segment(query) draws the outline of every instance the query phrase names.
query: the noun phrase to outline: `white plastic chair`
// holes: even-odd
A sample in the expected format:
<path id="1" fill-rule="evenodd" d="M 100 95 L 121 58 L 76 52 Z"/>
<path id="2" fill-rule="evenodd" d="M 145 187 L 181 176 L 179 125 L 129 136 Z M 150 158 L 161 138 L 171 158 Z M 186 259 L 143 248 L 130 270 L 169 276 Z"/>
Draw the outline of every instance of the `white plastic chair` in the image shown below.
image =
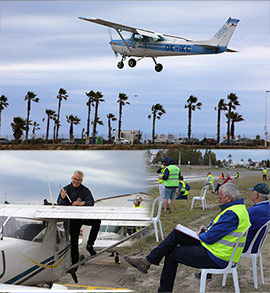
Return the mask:
<path id="1" fill-rule="evenodd" d="M 163 241 L 163 239 L 164 239 L 161 222 L 160 217 L 162 206 L 164 198 L 160 196 L 155 199 L 152 204 L 152 208 L 151 215 L 149 221 L 151 223 L 153 223 L 155 232 L 156 240 L 158 242 L 159 242 L 158 227 L 158 223 L 159 225 L 160 234 Z M 154 216 L 155 211 L 155 207 L 157 202 L 158 202 L 158 209 L 156 215 Z"/>
<path id="2" fill-rule="evenodd" d="M 237 241 L 234 246 L 234 249 L 229 262 L 226 268 L 222 269 L 201 269 L 200 291 L 200 293 L 204 293 L 205 292 L 206 278 L 208 273 L 213 274 L 223 274 L 223 279 L 222 284 L 223 288 L 226 284 L 227 274 L 232 272 L 235 291 L 236 293 L 240 293 L 239 287 L 238 277 L 237 270 L 237 263 L 233 262 L 233 260 L 236 250 L 240 243 L 241 238 L 246 236 L 248 232 L 249 226 L 239 237 Z"/>
<path id="3" fill-rule="evenodd" d="M 202 204 L 202 208 L 203 210 L 207 208 L 206 199 L 206 193 L 209 188 L 209 185 L 206 185 L 202 188 L 201 193 L 199 197 L 197 196 L 193 197 L 192 202 L 191 209 L 193 209 L 193 204 L 195 208 L 196 205 L 196 201 L 198 200 L 201 200 Z"/>
<path id="4" fill-rule="evenodd" d="M 254 282 L 254 288 L 256 289 L 258 288 L 257 269 L 257 257 L 259 257 L 259 263 L 261 276 L 262 284 L 264 284 L 263 266 L 262 261 L 262 257 L 261 250 L 269 229 L 270 227 L 270 220 L 264 224 L 257 232 L 251 242 L 248 249 L 245 253 L 242 253 L 241 257 L 247 257 L 252 259 L 253 276 Z M 264 234 L 263 234 L 260 242 L 258 247 L 258 251 L 256 253 L 252 253 L 252 250 L 255 243 L 259 235 L 263 228 L 266 228 Z"/>

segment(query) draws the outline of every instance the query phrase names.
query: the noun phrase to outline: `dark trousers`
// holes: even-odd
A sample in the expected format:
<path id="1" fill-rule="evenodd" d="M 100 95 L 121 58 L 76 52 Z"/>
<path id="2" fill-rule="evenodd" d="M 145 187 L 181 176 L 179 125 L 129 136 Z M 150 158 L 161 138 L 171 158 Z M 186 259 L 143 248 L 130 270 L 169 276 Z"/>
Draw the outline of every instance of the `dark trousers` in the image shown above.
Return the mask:
<path id="1" fill-rule="evenodd" d="M 218 192 L 221 185 L 219 182 L 216 186 L 215 191 L 216 192 Z"/>
<path id="2" fill-rule="evenodd" d="M 70 226 L 69 230 L 71 239 L 71 255 L 72 265 L 78 262 L 79 260 L 79 252 L 78 243 L 80 232 L 82 225 L 92 226 L 89 236 L 88 240 L 87 245 L 93 245 L 97 237 L 97 235 L 99 231 L 101 221 L 99 220 L 81 220 L 74 219 L 70 220 Z"/>
<path id="3" fill-rule="evenodd" d="M 185 264 L 185 265 L 197 268 L 220 268 L 209 256 L 206 249 L 201 245 L 200 241 L 189 236 L 174 229 L 159 245 L 159 246 L 152 250 L 146 258 L 152 264 L 158 265 L 165 255 L 165 260 L 160 281 L 160 286 L 158 292 L 172 292 L 177 269 L 179 263 Z"/>

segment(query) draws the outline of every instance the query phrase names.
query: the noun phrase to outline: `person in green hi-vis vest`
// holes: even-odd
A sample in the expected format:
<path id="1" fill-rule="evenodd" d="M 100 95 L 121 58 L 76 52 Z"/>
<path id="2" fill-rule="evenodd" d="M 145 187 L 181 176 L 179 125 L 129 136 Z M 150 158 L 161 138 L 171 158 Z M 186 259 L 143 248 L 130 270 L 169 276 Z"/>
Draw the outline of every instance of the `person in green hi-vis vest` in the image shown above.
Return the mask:
<path id="1" fill-rule="evenodd" d="M 178 188 L 180 176 L 180 168 L 175 165 L 174 159 L 170 158 L 169 157 L 167 168 L 165 169 L 163 177 L 165 189 L 164 194 L 164 213 L 168 212 L 167 211 L 168 201 L 170 198 L 171 202 L 171 208 L 170 212 L 172 213 L 174 212 L 175 200 L 176 188 Z"/>

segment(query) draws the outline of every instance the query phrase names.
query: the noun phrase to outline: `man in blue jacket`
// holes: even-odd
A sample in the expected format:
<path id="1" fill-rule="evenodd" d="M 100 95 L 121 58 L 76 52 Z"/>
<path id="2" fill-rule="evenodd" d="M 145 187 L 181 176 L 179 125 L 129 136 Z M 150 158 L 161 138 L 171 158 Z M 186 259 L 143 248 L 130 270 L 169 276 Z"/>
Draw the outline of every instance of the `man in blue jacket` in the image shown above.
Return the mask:
<path id="1" fill-rule="evenodd" d="M 84 174 L 80 171 L 75 171 L 72 176 L 70 184 L 61 189 L 57 202 L 58 205 L 75 206 L 94 206 L 94 200 L 90 190 L 86 186 L 82 185 Z M 95 255 L 96 253 L 93 247 L 95 241 L 97 237 L 99 231 L 101 220 L 90 220 L 70 219 L 70 225 L 69 230 L 71 241 L 71 255 L 72 265 L 78 263 L 79 259 L 79 254 L 78 243 L 80 231 L 82 225 L 92 226 L 89 236 L 86 248 L 91 255 Z"/>
<path id="2" fill-rule="evenodd" d="M 253 191 L 251 195 L 251 199 L 254 204 L 255 205 L 248 209 L 249 216 L 250 218 L 251 226 L 248 233 L 246 243 L 243 252 L 246 252 L 253 238 L 260 227 L 270 220 L 270 208 L 269 199 L 270 195 L 269 188 L 266 184 L 262 183 L 257 183 L 252 189 L 248 189 Z M 260 234 L 253 247 L 252 253 L 256 253 L 263 234 L 265 230 L 263 229 Z"/>
<path id="3" fill-rule="evenodd" d="M 197 231 L 198 239 L 183 233 L 179 230 L 175 229 L 161 242 L 159 246 L 152 250 L 145 258 L 131 257 L 125 257 L 125 260 L 140 271 L 146 273 L 152 264 L 157 266 L 165 255 L 165 260 L 160 281 L 159 292 L 172 292 L 177 269 L 178 263 L 197 268 L 225 268 L 227 265 L 233 250 L 233 245 L 237 240 L 237 235 L 244 232 L 250 225 L 249 217 L 243 200 L 240 196 L 237 186 L 231 183 L 227 183 L 220 188 L 218 196 L 221 210 L 220 213 L 207 228 L 203 226 Z M 238 262 L 242 251 L 244 247 L 239 247 L 233 261 Z"/>

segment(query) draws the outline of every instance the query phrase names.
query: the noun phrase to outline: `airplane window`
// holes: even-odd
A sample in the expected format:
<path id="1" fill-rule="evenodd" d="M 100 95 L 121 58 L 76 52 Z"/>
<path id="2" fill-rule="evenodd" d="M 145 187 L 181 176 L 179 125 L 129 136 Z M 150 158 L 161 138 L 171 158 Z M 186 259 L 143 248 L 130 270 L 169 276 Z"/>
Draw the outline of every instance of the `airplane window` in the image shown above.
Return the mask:
<path id="1" fill-rule="evenodd" d="M 57 243 L 65 242 L 68 241 L 69 237 L 68 228 L 68 223 L 67 221 L 63 221 L 61 222 L 57 222 L 56 229 L 56 235 Z"/>
<path id="2" fill-rule="evenodd" d="M 6 220 L 8 218 L 5 216 L 0 216 L 0 226 L 2 226 Z"/>
<path id="3" fill-rule="evenodd" d="M 139 34 L 134 34 L 133 37 L 135 41 L 142 41 L 143 40 L 143 36 Z"/>
<path id="4" fill-rule="evenodd" d="M 39 221 L 30 219 L 26 219 L 18 218 L 11 217 L 6 224 L 4 228 L 3 235 L 4 237 L 8 237 L 37 242 L 42 242 L 43 239 L 45 235 L 48 223 L 43 221 Z"/>
<path id="5" fill-rule="evenodd" d="M 100 228 L 100 230 L 98 231 L 103 232 L 109 232 L 119 234 L 120 229 L 121 231 L 121 226 L 115 226 L 107 225 L 109 226 L 105 225 L 101 225 Z"/>

